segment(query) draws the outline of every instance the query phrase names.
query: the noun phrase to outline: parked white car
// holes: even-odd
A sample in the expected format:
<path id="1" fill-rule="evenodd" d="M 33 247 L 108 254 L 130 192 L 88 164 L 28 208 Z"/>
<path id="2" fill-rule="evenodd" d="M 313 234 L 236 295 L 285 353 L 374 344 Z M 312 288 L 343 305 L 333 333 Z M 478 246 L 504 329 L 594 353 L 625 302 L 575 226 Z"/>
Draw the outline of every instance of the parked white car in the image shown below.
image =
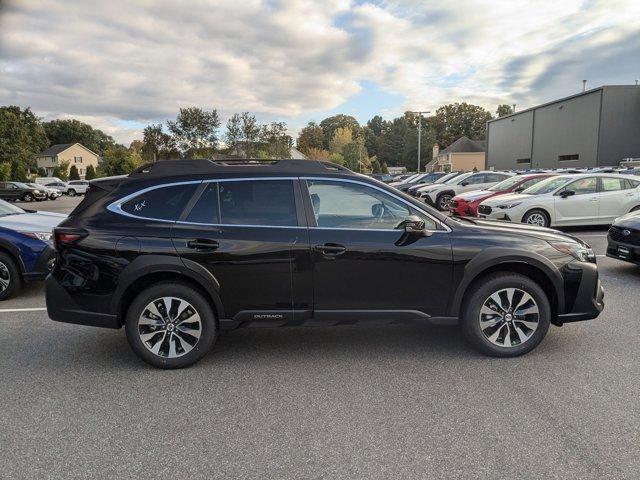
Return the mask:
<path id="1" fill-rule="evenodd" d="M 610 225 L 616 218 L 631 211 L 640 210 L 640 180 L 627 175 L 611 174 L 574 174 L 555 177 L 542 181 L 519 194 L 511 194 L 490 198 L 481 203 L 478 208 L 478 216 L 482 218 L 519 222 L 548 227 L 553 226 Z"/>
<path id="2" fill-rule="evenodd" d="M 63 194 L 67 194 L 68 189 L 68 185 L 66 183 L 59 180 L 55 180 L 48 183 L 42 184 L 48 188 L 57 190 L 61 195 Z"/>
<path id="3" fill-rule="evenodd" d="M 442 184 L 434 184 L 425 188 L 420 190 L 420 198 L 424 200 L 427 204 L 434 206 L 440 210 L 444 211 L 448 210 L 449 204 L 454 196 L 467 191 L 488 188 L 514 175 L 514 173 L 506 172 L 481 171 L 465 173 L 454 177 Z"/>
<path id="4" fill-rule="evenodd" d="M 47 195 L 47 199 L 51 200 L 55 200 L 63 194 L 60 191 L 41 184 L 31 183 L 26 184 L 32 187 L 42 189 Z"/>
<path id="5" fill-rule="evenodd" d="M 85 180 L 74 180 L 67 182 L 68 188 L 66 193 L 70 196 L 74 196 L 79 194 L 84 195 L 87 191 L 89 187 L 89 181 Z"/>

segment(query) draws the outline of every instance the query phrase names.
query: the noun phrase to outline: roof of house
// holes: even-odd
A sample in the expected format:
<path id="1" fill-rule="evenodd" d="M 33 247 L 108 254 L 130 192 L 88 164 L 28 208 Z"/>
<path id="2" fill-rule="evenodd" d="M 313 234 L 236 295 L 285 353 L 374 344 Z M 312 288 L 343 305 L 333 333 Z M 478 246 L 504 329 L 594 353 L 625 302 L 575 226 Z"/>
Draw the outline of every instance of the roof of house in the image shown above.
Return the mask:
<path id="1" fill-rule="evenodd" d="M 457 153 L 484 152 L 486 152 L 486 140 L 472 140 L 465 136 L 462 136 L 455 141 L 440 153 L 442 154 Z"/>
<path id="2" fill-rule="evenodd" d="M 55 156 L 75 145 L 78 145 L 94 155 L 98 156 L 97 154 L 89 149 L 85 146 L 78 142 L 72 142 L 74 143 L 57 144 L 49 147 L 37 155 L 36 157 Z"/>

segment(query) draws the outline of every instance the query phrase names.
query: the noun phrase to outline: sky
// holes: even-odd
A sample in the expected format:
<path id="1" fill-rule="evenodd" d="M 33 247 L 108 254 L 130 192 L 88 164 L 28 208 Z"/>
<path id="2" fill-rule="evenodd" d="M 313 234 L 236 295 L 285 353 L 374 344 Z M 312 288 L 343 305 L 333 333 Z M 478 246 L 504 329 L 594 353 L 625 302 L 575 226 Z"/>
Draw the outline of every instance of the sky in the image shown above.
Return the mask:
<path id="1" fill-rule="evenodd" d="M 295 0 L 90 1 L 82 0 L 0 0 L 0 105 L 30 106 L 43 119 L 77 118 L 105 131 L 122 144 L 141 137 L 144 126 L 174 118 L 180 107 L 193 106 L 218 110 L 223 122 L 235 112 L 250 111 L 261 121 L 286 121 L 293 135 L 310 120 L 318 121 L 337 112 L 353 115 L 362 123 L 377 114 L 390 119 L 407 110 L 431 110 L 450 102 L 473 102 L 494 112 L 499 103 L 515 104 L 520 109 L 579 92 L 585 78 L 590 88 L 606 84 L 633 84 L 640 76 L 640 3 L 636 0 L 494 0 L 403 1 Z"/>

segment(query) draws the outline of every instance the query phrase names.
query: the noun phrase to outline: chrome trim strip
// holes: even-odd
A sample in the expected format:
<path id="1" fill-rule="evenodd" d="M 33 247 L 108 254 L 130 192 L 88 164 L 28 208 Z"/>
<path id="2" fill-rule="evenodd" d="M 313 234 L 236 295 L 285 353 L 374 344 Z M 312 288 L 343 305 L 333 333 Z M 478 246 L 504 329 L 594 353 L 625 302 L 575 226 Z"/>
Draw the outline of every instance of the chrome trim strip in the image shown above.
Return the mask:
<path id="1" fill-rule="evenodd" d="M 122 210 L 122 204 L 142 194 L 156 189 L 182 185 L 223 182 L 250 181 L 314 180 L 350 183 L 361 185 L 372 188 L 395 198 L 410 207 L 422 213 L 432 220 L 438 225 L 442 226 L 445 230 L 426 230 L 431 233 L 447 233 L 452 231 L 447 225 L 420 208 L 408 202 L 404 199 L 376 185 L 356 180 L 328 177 L 238 177 L 236 178 L 224 178 L 199 180 L 175 182 L 150 186 L 132 193 L 108 205 L 107 208 L 111 212 L 132 218 L 167 223 L 174 223 L 186 225 L 194 225 L 218 227 L 237 227 L 280 228 L 297 229 L 314 228 L 324 230 L 361 231 L 399 231 L 396 229 L 371 229 L 293 226 L 255 225 L 233 224 L 213 224 L 161 219 L 145 217 L 131 214 Z"/>

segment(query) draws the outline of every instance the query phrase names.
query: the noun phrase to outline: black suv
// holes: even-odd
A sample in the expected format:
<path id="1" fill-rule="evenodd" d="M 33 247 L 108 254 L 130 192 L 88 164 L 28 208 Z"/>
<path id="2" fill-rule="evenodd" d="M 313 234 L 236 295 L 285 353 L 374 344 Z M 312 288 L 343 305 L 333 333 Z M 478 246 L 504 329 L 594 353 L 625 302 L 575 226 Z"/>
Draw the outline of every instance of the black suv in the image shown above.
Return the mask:
<path id="1" fill-rule="evenodd" d="M 524 225 L 450 218 L 382 183 L 333 164 L 301 160 L 225 162 L 200 161 L 166 161 L 147 166 L 126 177 L 93 180 L 85 198 L 54 233 L 57 263 L 45 286 L 49 317 L 57 321 L 112 328 L 125 327 L 130 346 L 144 361 L 162 368 L 186 367 L 203 357 L 215 341 L 219 330 L 247 326 L 328 325 L 410 322 L 460 324 L 467 339 L 482 352 L 496 356 L 516 356 L 530 351 L 544 338 L 549 325 L 596 318 L 603 307 L 603 294 L 592 249 L 580 240 L 553 230 Z"/>
<path id="2" fill-rule="evenodd" d="M 0 199 L 16 201 L 20 200 L 26 202 L 31 202 L 35 200 L 40 201 L 47 199 L 47 192 L 42 188 L 34 187 L 22 182 L 8 182 L 0 182 Z"/>

